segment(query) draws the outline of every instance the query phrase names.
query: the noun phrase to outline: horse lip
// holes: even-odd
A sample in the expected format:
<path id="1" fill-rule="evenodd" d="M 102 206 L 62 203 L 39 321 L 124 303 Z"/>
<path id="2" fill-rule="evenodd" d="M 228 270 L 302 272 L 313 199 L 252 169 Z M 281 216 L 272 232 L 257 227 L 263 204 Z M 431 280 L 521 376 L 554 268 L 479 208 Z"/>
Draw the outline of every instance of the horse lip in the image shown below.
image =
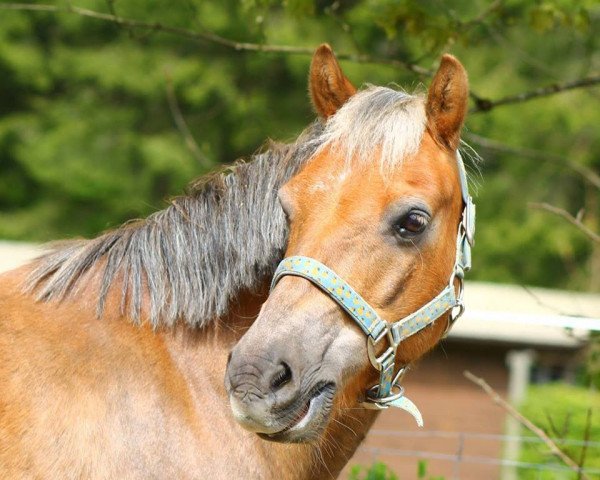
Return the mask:
<path id="1" fill-rule="evenodd" d="M 321 382 L 314 387 L 308 397 L 308 401 L 304 402 L 301 407 L 297 410 L 295 418 L 286 427 L 279 431 L 274 433 L 258 433 L 260 437 L 266 440 L 284 442 L 298 442 L 305 441 L 307 437 L 314 437 L 317 432 L 324 426 L 325 422 L 329 415 L 331 405 L 330 401 L 335 391 L 335 383 L 325 383 Z M 317 419 L 319 423 L 313 428 L 311 428 Z"/>

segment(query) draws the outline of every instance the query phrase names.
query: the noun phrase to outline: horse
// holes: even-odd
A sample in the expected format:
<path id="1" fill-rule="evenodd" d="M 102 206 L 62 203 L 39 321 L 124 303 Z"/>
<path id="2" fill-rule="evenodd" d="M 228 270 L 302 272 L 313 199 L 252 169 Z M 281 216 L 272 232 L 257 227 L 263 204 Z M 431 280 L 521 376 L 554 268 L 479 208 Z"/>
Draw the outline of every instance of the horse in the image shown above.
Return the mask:
<path id="1" fill-rule="evenodd" d="M 52 245 L 39 259 L 0 276 L 0 476 L 4 479 L 304 479 L 335 478 L 358 447 L 381 409 L 403 400 L 399 373 L 433 347 L 447 330 L 459 301 L 446 305 L 400 341 L 388 320 L 407 318 L 444 291 L 454 295 L 463 280 L 457 272 L 457 238 L 465 238 L 464 173 L 457 161 L 461 129 L 467 112 L 468 84 L 464 66 L 453 56 L 445 54 L 426 94 L 410 94 L 389 87 L 367 86 L 358 91 L 345 76 L 331 48 L 324 44 L 315 51 L 309 71 L 309 93 L 318 118 L 291 144 L 272 144 L 252 157 L 192 183 L 184 195 L 172 199 L 165 209 L 89 240 L 75 239 Z M 330 275 L 335 288 L 317 282 L 311 271 Z M 357 309 L 343 303 L 352 293 Z M 395 361 L 386 367 L 391 349 Z"/>

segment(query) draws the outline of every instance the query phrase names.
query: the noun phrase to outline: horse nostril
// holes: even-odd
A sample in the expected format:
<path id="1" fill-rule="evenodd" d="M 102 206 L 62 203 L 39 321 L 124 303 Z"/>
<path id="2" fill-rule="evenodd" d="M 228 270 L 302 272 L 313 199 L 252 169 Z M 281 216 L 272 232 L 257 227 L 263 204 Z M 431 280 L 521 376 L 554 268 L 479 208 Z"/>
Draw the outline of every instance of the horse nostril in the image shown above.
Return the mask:
<path id="1" fill-rule="evenodd" d="M 232 358 L 232 352 L 230 351 L 227 358 L 227 365 L 228 367 L 230 363 Z"/>
<path id="2" fill-rule="evenodd" d="M 271 389 L 275 390 L 279 389 L 289 382 L 292 378 L 292 372 L 289 366 L 286 362 L 281 362 L 279 370 L 275 374 L 271 382 Z"/>

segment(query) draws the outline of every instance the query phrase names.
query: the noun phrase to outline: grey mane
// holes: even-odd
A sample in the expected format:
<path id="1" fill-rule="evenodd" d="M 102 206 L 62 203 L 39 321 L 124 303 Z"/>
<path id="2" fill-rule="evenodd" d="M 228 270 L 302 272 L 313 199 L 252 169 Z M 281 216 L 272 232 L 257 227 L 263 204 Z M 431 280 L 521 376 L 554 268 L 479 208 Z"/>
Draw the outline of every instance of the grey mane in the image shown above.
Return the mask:
<path id="1" fill-rule="evenodd" d="M 97 308 L 99 317 L 103 313 L 107 297 L 113 285 L 121 286 L 121 313 L 141 322 L 143 298 L 149 299 L 149 319 L 153 326 L 172 325 L 181 319 L 193 327 L 201 327 L 226 314 L 233 299 L 242 291 L 260 287 L 273 273 L 284 252 L 287 241 L 287 223 L 277 197 L 278 189 L 316 154 L 328 147 L 349 159 L 373 163 L 373 152 L 379 151 L 380 168 L 389 168 L 417 150 L 425 128 L 424 98 L 384 87 L 369 86 L 352 97 L 325 125 L 314 123 L 292 144 L 275 146 L 246 163 L 242 162 L 193 184 L 187 195 L 174 199 L 170 206 L 143 220 L 128 224 L 93 239 L 65 242 L 39 258 L 25 288 L 34 292 L 40 300 L 58 300 L 76 296 L 88 276 L 101 271 Z"/>
<path id="2" fill-rule="evenodd" d="M 39 259 L 26 285 L 27 290 L 35 292 L 39 300 L 63 299 L 76 296 L 85 276 L 98 264 L 102 270 L 97 309 L 98 316 L 102 315 L 108 293 L 114 284 L 121 286 L 121 312 L 137 322 L 141 321 L 142 299 L 146 294 L 149 299 L 149 319 L 153 326 L 170 325 L 181 319 L 191 326 L 200 327 L 227 313 L 231 301 L 240 291 L 260 287 L 273 272 L 284 251 L 287 241 L 287 222 L 277 199 L 278 188 L 294 175 L 315 150 L 321 127 L 315 123 L 294 144 L 272 146 L 267 152 L 254 156 L 250 162 L 240 162 L 216 174 L 205 177 L 190 186 L 188 194 L 174 199 L 169 207 L 153 214 L 146 219 L 128 224 L 93 239 L 64 242 Z"/>

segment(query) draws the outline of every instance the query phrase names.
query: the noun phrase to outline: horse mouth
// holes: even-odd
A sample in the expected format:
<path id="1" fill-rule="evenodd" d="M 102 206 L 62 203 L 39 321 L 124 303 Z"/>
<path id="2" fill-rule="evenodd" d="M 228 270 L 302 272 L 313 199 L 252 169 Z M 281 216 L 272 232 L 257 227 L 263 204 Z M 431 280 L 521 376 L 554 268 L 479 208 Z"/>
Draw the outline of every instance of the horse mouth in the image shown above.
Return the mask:
<path id="1" fill-rule="evenodd" d="M 308 396 L 308 400 L 301 404 L 294 414 L 286 414 L 287 418 L 292 418 L 291 422 L 284 428 L 277 432 L 268 434 L 264 433 L 257 434 L 265 440 L 290 443 L 300 443 L 309 442 L 317 438 L 320 433 L 324 430 L 331 410 L 333 398 L 335 393 L 335 385 L 332 383 L 322 383 L 313 388 Z"/>

